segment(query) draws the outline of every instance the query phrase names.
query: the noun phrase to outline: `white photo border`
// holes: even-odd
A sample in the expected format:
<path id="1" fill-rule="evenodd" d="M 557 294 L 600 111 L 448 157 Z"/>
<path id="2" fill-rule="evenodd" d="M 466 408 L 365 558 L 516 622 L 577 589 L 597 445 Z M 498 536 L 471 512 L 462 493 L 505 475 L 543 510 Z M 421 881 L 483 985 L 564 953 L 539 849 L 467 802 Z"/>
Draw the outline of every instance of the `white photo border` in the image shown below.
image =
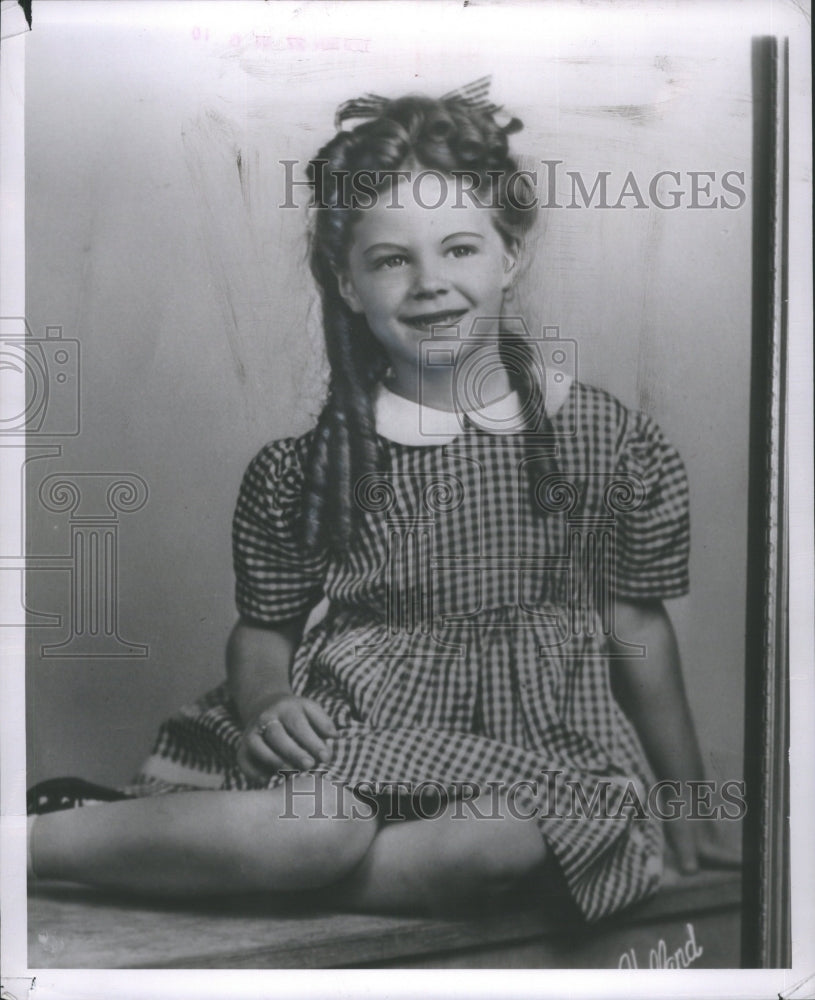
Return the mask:
<path id="1" fill-rule="evenodd" d="M 2 796 L 2 938 L 3 1000 L 29 997 L 257 997 L 261 992 L 296 997 L 327 996 L 562 996 L 564 992 L 586 997 L 637 996 L 807 997 L 815 995 L 815 861 L 811 849 L 815 810 L 809 763 L 815 758 L 813 650 L 812 309 L 810 50 L 808 12 L 791 0 L 773 4 L 768 1 L 740 5 L 741 17 L 755 26 L 754 36 L 773 36 L 782 69 L 784 48 L 789 45 L 789 160 L 780 168 L 788 182 L 790 233 L 783 233 L 783 212 L 774 218 L 773 325 L 767 396 L 771 458 L 764 495 L 767 535 L 761 543 L 766 577 L 763 628 L 763 800 L 760 827 L 762 868 L 754 889 L 758 907 L 755 943 L 767 965 L 784 955 L 782 902 L 778 890 L 785 863 L 783 846 L 785 699 L 789 697 L 790 919 L 792 943 L 790 969 L 768 968 L 710 971 L 655 972 L 534 970 L 418 971 L 396 976 L 389 970 L 363 972 L 340 970 L 305 972 L 181 970 L 41 970 L 27 967 L 25 864 L 24 636 L 21 629 L 2 629 L 0 792 Z M 0 315 L 25 315 L 24 86 L 25 30 L 2 41 L 0 110 L 2 114 L 2 203 Z M 595 31 L 614 18 L 638 17 L 646 3 L 606 3 L 587 7 L 563 2 L 563 18 L 587 18 Z M 173 8 L 197 6 L 191 1 L 183 4 L 84 3 L 97 11 L 90 17 L 173 17 Z M 665 17 L 709 17 L 718 8 L 722 19 L 737 16 L 730 3 L 711 3 L 701 10 L 668 3 L 658 5 Z M 385 0 L 345 5 L 346 16 L 389 17 Z M 20 498 L 3 491 L 3 524 L 17 517 Z M 230 4 L 232 16 L 260 17 L 257 4 Z M 784 317 L 783 260 L 785 240 L 788 247 L 788 306 Z M 789 605 L 789 667 L 784 664 L 784 608 Z M 777 151 L 784 151 L 783 112 L 775 118 Z M 783 80 L 776 76 L 776 95 L 784 94 Z M 785 435 L 788 443 L 788 469 L 783 462 Z M 429 5 L 416 0 L 416 14 Z"/>

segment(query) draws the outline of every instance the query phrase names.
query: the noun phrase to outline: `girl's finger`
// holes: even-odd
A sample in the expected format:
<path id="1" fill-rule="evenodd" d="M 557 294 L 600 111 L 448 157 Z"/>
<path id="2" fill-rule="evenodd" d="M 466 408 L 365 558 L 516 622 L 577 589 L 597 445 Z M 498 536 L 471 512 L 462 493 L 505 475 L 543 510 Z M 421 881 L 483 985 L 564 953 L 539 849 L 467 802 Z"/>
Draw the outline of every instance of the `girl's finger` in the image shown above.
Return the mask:
<path id="1" fill-rule="evenodd" d="M 255 767 L 261 767 L 266 775 L 268 775 L 288 766 L 287 762 L 265 742 L 258 732 L 254 732 L 245 742 L 250 760 Z"/>
<path id="2" fill-rule="evenodd" d="M 328 748 L 318 734 L 305 712 L 299 712 L 285 718 L 284 725 L 288 733 L 298 744 L 318 761 L 327 761 L 329 754 Z"/>
<path id="3" fill-rule="evenodd" d="M 268 723 L 264 725 L 262 733 L 258 733 L 262 741 L 284 760 L 288 764 L 304 769 L 308 769 L 314 766 L 316 762 L 307 750 L 303 749 L 287 731 L 279 719 L 275 718 Z"/>
<path id="4" fill-rule="evenodd" d="M 330 738 L 337 735 L 337 729 L 332 719 L 322 707 L 315 702 L 308 700 L 304 700 L 302 704 L 304 711 L 318 734 L 325 738 Z"/>

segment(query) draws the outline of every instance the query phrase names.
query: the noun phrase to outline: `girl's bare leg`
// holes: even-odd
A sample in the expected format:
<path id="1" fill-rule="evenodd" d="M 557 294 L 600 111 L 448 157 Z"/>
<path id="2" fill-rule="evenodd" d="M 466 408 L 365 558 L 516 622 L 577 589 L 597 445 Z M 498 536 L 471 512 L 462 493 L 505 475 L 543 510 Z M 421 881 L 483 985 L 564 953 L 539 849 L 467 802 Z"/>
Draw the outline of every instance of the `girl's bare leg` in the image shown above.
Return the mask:
<path id="1" fill-rule="evenodd" d="M 337 897 L 354 909 L 371 912 L 421 912 L 440 913 L 469 904 L 509 893 L 524 877 L 541 868 L 546 856 L 546 848 L 534 820 L 520 818 L 507 812 L 504 802 L 496 811 L 501 818 L 482 818 L 493 814 L 492 800 L 475 799 L 473 803 L 483 816 L 478 816 L 466 805 L 452 805 L 439 818 L 385 822 L 361 863 L 337 886 Z"/>
<path id="2" fill-rule="evenodd" d="M 201 791 L 172 794 L 74 809 L 38 816 L 33 826 L 31 847 L 34 871 L 37 878 L 74 881 L 146 893 L 177 894 L 282 890 L 321 886 L 342 877 L 361 861 L 377 832 L 377 820 L 354 817 L 349 798 L 335 810 L 333 798 L 342 793 L 333 786 L 324 790 L 322 816 L 315 816 L 315 783 L 321 780 L 305 773 L 286 788 L 257 791 Z"/>

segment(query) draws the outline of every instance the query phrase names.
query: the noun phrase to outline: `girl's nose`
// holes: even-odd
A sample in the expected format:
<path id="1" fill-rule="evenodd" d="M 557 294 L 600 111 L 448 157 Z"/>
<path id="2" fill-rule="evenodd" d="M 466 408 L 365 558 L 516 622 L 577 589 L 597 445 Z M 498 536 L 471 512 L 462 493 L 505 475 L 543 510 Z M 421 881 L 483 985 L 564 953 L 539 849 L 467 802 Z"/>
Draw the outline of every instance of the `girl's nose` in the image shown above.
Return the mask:
<path id="1" fill-rule="evenodd" d="M 411 290 L 414 297 L 418 299 L 426 299 L 445 294 L 449 287 L 449 282 L 437 262 L 429 263 L 418 261 L 415 268 L 413 284 Z"/>

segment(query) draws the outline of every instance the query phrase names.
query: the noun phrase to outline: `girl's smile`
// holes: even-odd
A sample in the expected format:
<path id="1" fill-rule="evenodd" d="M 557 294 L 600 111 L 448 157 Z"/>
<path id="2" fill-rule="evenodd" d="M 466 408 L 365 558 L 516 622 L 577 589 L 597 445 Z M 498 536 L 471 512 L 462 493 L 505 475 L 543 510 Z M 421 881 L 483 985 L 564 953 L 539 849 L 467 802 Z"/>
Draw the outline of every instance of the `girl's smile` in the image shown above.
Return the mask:
<path id="1" fill-rule="evenodd" d="M 465 344 L 477 319 L 480 333 L 484 331 L 484 320 L 493 321 L 496 333 L 505 294 L 513 279 L 517 255 L 496 230 L 493 211 L 456 198 L 455 185 L 448 185 L 448 195 L 440 205 L 429 208 L 413 196 L 413 186 L 403 178 L 393 202 L 380 198 L 371 208 L 361 211 L 354 228 L 345 271 L 339 275 L 340 291 L 349 308 L 364 315 L 371 331 L 384 348 L 391 363 L 394 390 L 415 398 L 418 378 L 422 378 L 422 390 L 432 389 L 427 380 L 439 380 L 439 370 L 421 372 L 422 342 L 432 335 L 434 327 L 458 327 L 455 342 Z M 448 409 L 449 396 L 438 401 Z M 461 349 L 453 351 L 456 359 L 461 358 Z"/>

